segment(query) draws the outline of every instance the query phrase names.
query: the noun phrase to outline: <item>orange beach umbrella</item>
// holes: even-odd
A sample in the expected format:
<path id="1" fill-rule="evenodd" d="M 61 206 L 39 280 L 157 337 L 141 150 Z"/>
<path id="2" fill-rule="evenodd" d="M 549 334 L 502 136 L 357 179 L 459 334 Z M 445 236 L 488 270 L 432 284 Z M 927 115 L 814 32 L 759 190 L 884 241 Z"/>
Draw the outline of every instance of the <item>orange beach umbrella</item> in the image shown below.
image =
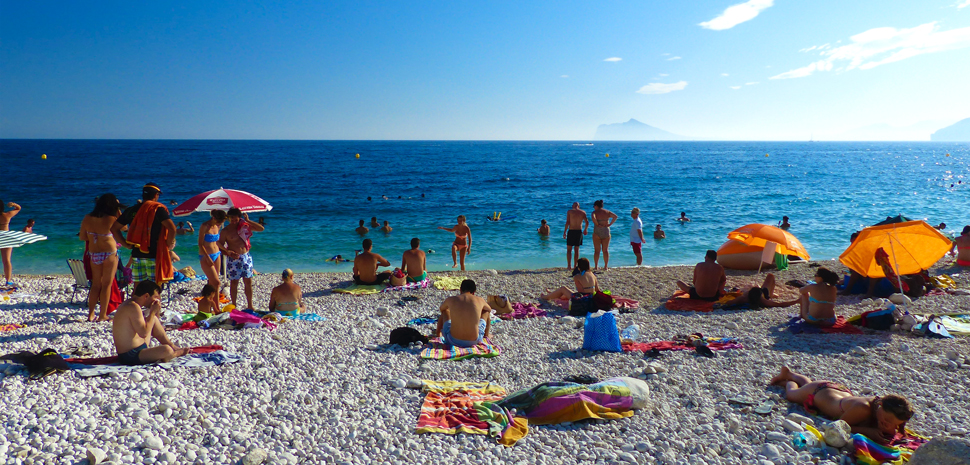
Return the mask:
<path id="1" fill-rule="evenodd" d="M 931 267 L 952 248 L 952 241 L 925 221 L 908 221 L 900 223 L 895 223 L 869 227 L 862 230 L 854 242 L 840 255 L 839 260 L 842 264 L 866 277 L 875 278 L 886 277 L 885 272 L 876 259 L 876 253 L 881 247 L 889 256 L 889 260 L 898 276 L 918 273 Z"/>
<path id="2" fill-rule="evenodd" d="M 796 237 L 790 233 L 774 226 L 762 224 L 748 224 L 737 229 L 731 232 L 727 235 L 728 239 L 738 241 L 750 246 L 765 247 L 768 241 L 777 244 L 776 252 L 785 255 L 793 255 L 806 260 L 810 259 L 808 252 Z"/>

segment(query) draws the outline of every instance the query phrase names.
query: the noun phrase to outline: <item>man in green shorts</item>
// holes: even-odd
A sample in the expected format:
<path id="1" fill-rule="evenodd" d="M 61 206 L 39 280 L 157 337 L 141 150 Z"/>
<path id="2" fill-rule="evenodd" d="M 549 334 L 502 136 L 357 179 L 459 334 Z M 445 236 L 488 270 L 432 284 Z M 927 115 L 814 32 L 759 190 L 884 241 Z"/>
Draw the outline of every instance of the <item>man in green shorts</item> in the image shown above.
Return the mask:
<path id="1" fill-rule="evenodd" d="M 404 252 L 401 269 L 406 273 L 407 277 L 406 279 L 408 283 L 416 282 L 420 282 L 427 279 L 426 262 L 426 253 L 420 249 L 420 238 L 413 238 L 411 241 L 411 250 Z"/>

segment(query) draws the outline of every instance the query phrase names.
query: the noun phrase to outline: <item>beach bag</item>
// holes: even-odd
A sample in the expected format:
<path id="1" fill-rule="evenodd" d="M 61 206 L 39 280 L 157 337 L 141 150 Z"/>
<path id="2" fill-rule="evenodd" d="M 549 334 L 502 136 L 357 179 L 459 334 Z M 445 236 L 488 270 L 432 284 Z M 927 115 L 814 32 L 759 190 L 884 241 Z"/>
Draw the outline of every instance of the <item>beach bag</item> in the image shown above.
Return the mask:
<path id="1" fill-rule="evenodd" d="M 593 297 L 594 302 L 597 310 L 609 310 L 615 306 L 615 301 L 611 295 L 609 291 L 598 291 Z"/>
<path id="2" fill-rule="evenodd" d="M 402 347 L 407 347 L 414 342 L 420 342 L 424 344 L 428 343 L 429 339 L 414 328 L 406 327 L 400 327 L 391 331 L 389 339 L 389 344 L 396 344 Z"/>
<path id="3" fill-rule="evenodd" d="M 869 329 L 882 330 L 889 330 L 896 322 L 893 312 L 894 308 L 889 308 L 889 309 L 869 311 L 862 314 L 860 320 L 860 325 Z"/>
<path id="4" fill-rule="evenodd" d="M 594 351 L 622 352 L 620 338 L 614 313 L 610 312 L 604 312 L 600 316 L 592 315 L 587 315 L 585 322 L 583 349 Z"/>
<path id="5" fill-rule="evenodd" d="M 584 317 L 589 313 L 597 312 L 597 307 L 592 295 L 584 296 L 578 294 L 574 294 L 570 300 L 569 305 L 568 315 Z"/>

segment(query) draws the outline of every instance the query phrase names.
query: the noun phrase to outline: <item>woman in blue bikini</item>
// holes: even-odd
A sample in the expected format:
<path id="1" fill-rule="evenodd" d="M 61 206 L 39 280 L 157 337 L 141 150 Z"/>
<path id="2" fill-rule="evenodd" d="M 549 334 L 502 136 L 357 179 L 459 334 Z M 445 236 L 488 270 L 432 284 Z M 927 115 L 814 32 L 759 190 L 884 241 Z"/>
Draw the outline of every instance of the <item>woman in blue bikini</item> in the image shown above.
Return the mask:
<path id="1" fill-rule="evenodd" d="M 838 293 L 837 285 L 839 278 L 836 273 L 823 267 L 819 267 L 815 277 L 816 283 L 802 287 L 800 291 L 800 315 L 802 319 L 811 324 L 821 326 L 833 326 L 836 322 L 835 303 Z"/>
<path id="2" fill-rule="evenodd" d="M 119 260 L 117 253 L 117 244 L 111 232 L 111 228 L 121 213 L 121 207 L 119 202 L 113 194 L 104 194 L 98 198 L 94 210 L 83 219 L 78 236 L 80 240 L 87 242 L 87 249 L 86 254 L 90 261 L 91 269 L 91 287 L 89 292 L 88 303 L 89 310 L 88 321 L 95 321 L 95 311 L 100 301 L 100 313 L 96 321 L 108 321 L 108 309 L 111 293 L 111 288 Z"/>
<path id="3" fill-rule="evenodd" d="M 206 276 L 209 284 L 213 286 L 218 293 L 221 289 L 221 282 L 219 278 L 219 262 L 221 254 L 217 245 L 220 235 L 220 231 L 226 220 L 226 212 L 219 210 L 214 210 L 210 212 L 211 219 L 201 224 L 198 230 L 199 234 L 198 244 L 200 264 L 203 272 Z"/>

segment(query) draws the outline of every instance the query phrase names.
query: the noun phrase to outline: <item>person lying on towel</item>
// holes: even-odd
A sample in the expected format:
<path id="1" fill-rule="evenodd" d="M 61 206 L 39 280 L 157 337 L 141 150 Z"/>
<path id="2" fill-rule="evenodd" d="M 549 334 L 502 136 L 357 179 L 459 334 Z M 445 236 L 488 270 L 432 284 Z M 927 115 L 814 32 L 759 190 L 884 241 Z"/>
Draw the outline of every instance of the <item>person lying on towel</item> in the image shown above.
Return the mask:
<path id="1" fill-rule="evenodd" d="M 853 396 L 849 389 L 842 385 L 831 381 L 813 381 L 804 375 L 791 371 L 787 366 L 783 366 L 779 374 L 770 380 L 770 385 L 776 385 L 785 387 L 785 398 L 791 402 L 800 403 L 810 414 L 819 414 L 833 420 L 843 420 L 851 427 L 852 433 L 862 434 L 877 442 L 888 444 L 894 439 L 897 433 L 905 434 L 905 423 L 914 415 L 914 410 L 907 400 L 899 395 L 891 394 L 883 396 L 865 397 Z"/>
<path id="2" fill-rule="evenodd" d="M 145 280 L 137 284 L 131 298 L 118 307 L 113 320 L 112 334 L 120 363 L 126 365 L 138 365 L 159 362 L 167 362 L 174 358 L 188 354 L 191 349 L 180 348 L 168 338 L 159 318 L 161 313 L 160 296 L 160 287 L 153 281 Z M 148 349 L 148 343 L 154 337 L 161 344 Z M 147 306 L 151 307 L 146 319 L 142 310 Z"/>
<path id="3" fill-rule="evenodd" d="M 485 300 L 475 295 L 476 289 L 476 283 L 470 279 L 465 279 L 460 286 L 459 295 L 447 298 L 441 306 L 435 335 L 442 338 L 443 342 L 450 345 L 467 348 L 479 344 L 483 339 L 488 337 L 490 331 L 491 309 Z"/>

